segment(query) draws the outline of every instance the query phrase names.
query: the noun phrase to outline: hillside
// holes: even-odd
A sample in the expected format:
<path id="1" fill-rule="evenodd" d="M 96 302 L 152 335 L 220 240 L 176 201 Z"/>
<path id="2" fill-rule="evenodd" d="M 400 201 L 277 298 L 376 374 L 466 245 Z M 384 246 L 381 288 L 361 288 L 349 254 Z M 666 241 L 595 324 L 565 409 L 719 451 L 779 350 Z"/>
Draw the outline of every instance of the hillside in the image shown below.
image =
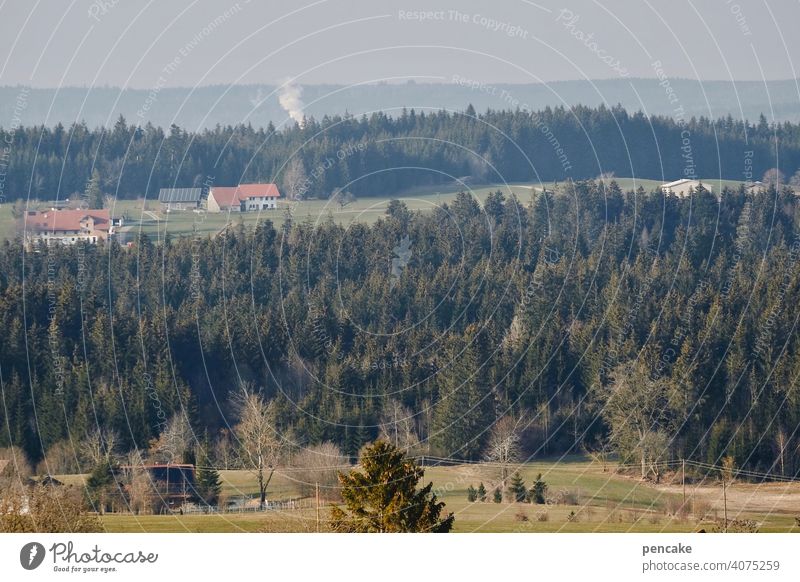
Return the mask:
<path id="1" fill-rule="evenodd" d="M 301 88 L 306 115 L 321 119 L 324 115 L 363 114 L 379 111 L 395 112 L 403 108 L 461 111 L 470 103 L 479 111 L 512 107 L 514 99 L 533 111 L 547 107 L 582 105 L 593 107 L 603 104 L 610 106 L 620 104 L 631 112 L 643 110 L 650 115 L 675 115 L 675 106 L 655 79 L 603 79 L 583 81 L 562 81 L 545 84 L 505 84 L 473 86 L 471 80 L 456 77 L 448 83 L 364 84 L 350 87 L 339 85 L 306 85 Z M 202 86 L 197 88 L 165 87 L 158 90 L 156 100 L 150 96 L 151 89 L 119 89 L 114 87 L 31 89 L 27 95 L 27 105 L 20 121 L 25 125 L 68 125 L 76 121 L 85 121 L 89 127 L 111 127 L 120 115 L 133 122 L 166 127 L 175 124 L 193 131 L 216 126 L 242 123 L 265 127 L 270 121 L 278 127 L 287 121 L 289 114 L 278 104 L 279 88 L 268 85 Z M 687 118 L 704 116 L 714 118 L 730 115 L 736 119 L 757 119 L 762 114 L 775 121 L 800 121 L 797 81 L 696 81 L 675 78 L 671 82 Z M 20 87 L 0 87 L 0 120 L 12 120 Z M 0 126 L 7 126 L 9 121 L 1 121 Z"/>

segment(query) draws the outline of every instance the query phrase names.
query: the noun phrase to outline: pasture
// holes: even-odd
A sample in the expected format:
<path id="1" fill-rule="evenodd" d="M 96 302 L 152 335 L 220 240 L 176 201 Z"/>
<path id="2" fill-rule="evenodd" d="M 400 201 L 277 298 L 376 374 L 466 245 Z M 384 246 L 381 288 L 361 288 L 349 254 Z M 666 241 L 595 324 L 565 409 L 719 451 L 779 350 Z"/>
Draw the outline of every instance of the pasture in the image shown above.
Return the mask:
<path id="1" fill-rule="evenodd" d="M 676 515 L 674 508 L 681 506 L 683 492 L 679 481 L 657 485 L 615 472 L 611 465 L 605 470 L 597 463 L 577 458 L 564 461 L 543 461 L 520 465 L 519 472 L 529 488 L 540 472 L 550 494 L 563 500 L 545 505 L 525 503 L 491 502 L 491 493 L 499 478 L 497 468 L 484 465 L 467 465 L 426 467 L 424 482 L 432 481 L 434 490 L 456 516 L 454 532 L 694 532 L 701 528 L 711 532 L 715 520 L 723 517 L 722 490 L 717 482 L 687 484 L 687 501 L 693 505 L 699 515 Z M 153 515 L 105 514 L 102 519 L 108 532 L 316 532 L 316 511 L 313 498 L 300 498 L 289 469 L 275 474 L 267 496 L 274 500 L 297 499 L 298 509 L 202 515 Z M 800 483 L 749 484 L 736 482 L 728 490 L 728 519 L 752 520 L 758 523 L 760 532 L 800 532 L 796 518 L 800 515 Z M 255 495 L 257 488 L 254 475 L 246 471 L 221 471 L 224 495 Z M 467 487 L 484 483 L 489 491 L 489 500 L 485 502 L 467 502 Z M 323 505 L 320 514 L 324 532 L 329 505 Z"/>
<path id="2" fill-rule="evenodd" d="M 194 234 L 198 236 L 216 235 L 226 228 L 242 224 L 250 227 L 269 219 L 277 226 L 283 224 L 289 214 L 298 222 L 308 221 L 315 222 L 330 219 L 345 226 L 353 222 L 371 223 L 384 215 L 391 200 L 402 200 L 410 210 L 429 211 L 454 200 L 458 192 L 466 188 L 451 184 L 445 185 L 418 187 L 390 196 L 362 197 L 343 207 L 333 200 L 311 200 L 295 202 L 280 200 L 276 210 L 248 213 L 213 213 L 182 211 L 166 213 L 161 211 L 157 200 L 114 200 L 109 207 L 112 215 L 125 217 L 125 225 L 121 230 L 128 241 L 141 232 L 159 241 L 166 236 L 186 236 Z M 512 193 L 526 205 L 536 189 L 556 187 L 554 183 L 536 183 L 491 184 L 475 186 L 468 189 L 482 204 L 490 192 L 499 190 L 508 196 Z M 642 187 L 647 193 L 655 189 L 663 182 L 659 180 L 625 178 L 614 178 L 624 192 Z M 14 237 L 15 226 L 11 211 L 11 203 L 0 205 L 0 239 Z M 705 180 L 717 193 L 725 187 L 735 188 L 742 183 L 735 180 Z"/>

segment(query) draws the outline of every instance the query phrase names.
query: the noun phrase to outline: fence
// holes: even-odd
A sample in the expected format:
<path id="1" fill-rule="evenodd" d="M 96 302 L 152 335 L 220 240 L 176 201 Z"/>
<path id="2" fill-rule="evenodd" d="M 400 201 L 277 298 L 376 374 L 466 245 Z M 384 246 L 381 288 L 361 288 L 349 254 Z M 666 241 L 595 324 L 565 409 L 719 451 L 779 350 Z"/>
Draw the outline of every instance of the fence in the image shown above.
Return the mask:
<path id="1" fill-rule="evenodd" d="M 262 509 L 258 503 L 234 503 L 221 507 L 218 505 L 186 505 L 176 512 L 184 515 L 199 514 L 211 514 L 254 513 L 270 511 L 287 511 L 300 509 L 302 505 L 299 500 L 291 499 L 284 501 L 266 501 L 265 505 Z"/>

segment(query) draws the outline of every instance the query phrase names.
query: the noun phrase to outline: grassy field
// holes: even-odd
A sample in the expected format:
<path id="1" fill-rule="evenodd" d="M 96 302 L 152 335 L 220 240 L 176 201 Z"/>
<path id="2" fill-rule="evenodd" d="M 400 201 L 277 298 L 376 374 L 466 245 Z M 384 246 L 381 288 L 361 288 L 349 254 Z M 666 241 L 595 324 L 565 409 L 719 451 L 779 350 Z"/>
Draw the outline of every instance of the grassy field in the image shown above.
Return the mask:
<path id="1" fill-rule="evenodd" d="M 14 237 L 16 228 L 14 219 L 12 213 L 12 205 L 8 203 L 0 204 L 0 240 L 9 239 Z"/>
<path id="2" fill-rule="evenodd" d="M 412 210 L 428 211 L 454 199 L 461 188 L 451 186 L 429 186 L 410 189 L 393 196 L 363 197 L 343 208 L 334 202 L 323 200 L 312 200 L 294 203 L 280 201 L 277 209 L 260 213 L 228 214 L 195 213 L 190 211 L 163 213 L 157 201 L 129 200 L 116 200 L 110 208 L 112 215 L 126 217 L 126 226 L 122 229 L 129 238 L 140 232 L 159 239 L 168 234 L 175 236 L 189 235 L 195 232 L 201 236 L 217 234 L 227 227 L 242 223 L 251 227 L 269 218 L 278 226 L 284 222 L 287 212 L 290 208 L 295 221 L 331 219 L 338 223 L 346 225 L 354 221 L 371 223 L 384 214 L 390 201 L 396 199 L 401 200 Z M 513 192 L 523 203 L 527 203 L 535 189 L 554 187 L 553 183 L 517 183 L 484 185 L 473 187 L 470 192 L 483 203 L 489 193 L 500 190 L 507 194 Z M 15 230 L 10 204 L 0 205 L 0 239 L 13 237 Z M 628 178 L 614 178 L 625 192 L 642 186 L 647 192 L 656 189 L 662 181 Z M 734 181 L 706 180 L 715 191 L 719 191 L 724 187 L 737 187 L 741 183 Z"/>
<path id="3" fill-rule="evenodd" d="M 521 466 L 520 472 L 529 488 L 540 472 L 547 483 L 550 493 L 568 492 L 572 498 L 563 504 L 536 505 L 525 503 L 467 502 L 467 487 L 483 482 L 491 492 L 498 477 L 496 468 L 471 465 L 426 468 L 425 481 L 432 481 L 437 495 L 446 502 L 446 509 L 456 515 L 454 532 L 689 532 L 703 528 L 710 532 L 715 518 L 722 519 L 722 489 L 715 483 L 687 486 L 687 498 L 701 508 L 705 518 L 690 516 L 681 518 L 669 515 L 667 509 L 681 502 L 682 490 L 679 484 L 654 485 L 608 470 L 584 460 L 574 459 L 564 462 L 536 462 Z M 257 513 L 228 513 L 221 515 L 174 515 L 160 516 L 104 515 L 103 522 L 109 532 L 307 532 L 316 530 L 316 513 L 311 499 L 300 499 L 298 510 Z M 762 485 L 735 483 L 728 490 L 728 515 L 730 519 L 745 519 L 757 521 L 761 532 L 800 532 L 795 519 L 800 513 L 800 483 Z M 225 494 L 255 494 L 257 489 L 254 476 L 247 471 L 221 471 Z M 287 474 L 276 474 L 269 488 L 270 499 L 297 499 L 299 494 Z M 323 507 L 321 514 L 323 529 L 327 516 L 327 508 Z M 81 481 L 80 476 L 72 476 L 74 484 Z"/>

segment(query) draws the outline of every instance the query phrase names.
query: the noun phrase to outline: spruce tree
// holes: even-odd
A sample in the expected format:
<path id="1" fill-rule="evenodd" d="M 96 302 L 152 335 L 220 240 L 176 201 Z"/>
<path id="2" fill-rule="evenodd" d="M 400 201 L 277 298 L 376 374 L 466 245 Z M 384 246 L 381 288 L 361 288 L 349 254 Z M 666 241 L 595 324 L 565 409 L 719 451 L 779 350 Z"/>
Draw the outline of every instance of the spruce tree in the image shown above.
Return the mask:
<path id="1" fill-rule="evenodd" d="M 434 420 L 434 441 L 443 455 L 467 459 L 477 459 L 481 454 L 489 427 L 492 421 L 493 402 L 488 375 L 489 350 L 485 335 L 479 332 L 477 326 L 471 325 L 466 329 L 463 344 L 459 342 L 452 346 L 448 352 L 447 369 L 440 372 L 438 376 L 439 388 L 439 403 L 436 408 Z"/>
<path id="2" fill-rule="evenodd" d="M 478 487 L 476 492 L 478 501 L 485 502 L 487 499 L 487 491 L 483 483 L 481 482 Z"/>
<path id="3" fill-rule="evenodd" d="M 197 468 L 196 478 L 197 482 L 196 487 L 198 496 L 205 505 L 211 506 L 217 504 L 222 488 L 222 484 L 218 470 L 213 465 L 209 457 L 207 445 L 204 445 L 198 455 L 200 464 Z"/>
<path id="4" fill-rule="evenodd" d="M 530 491 L 530 498 L 532 503 L 539 504 L 546 504 L 546 495 L 548 486 L 542 479 L 542 475 L 540 472 L 537 476 L 533 486 Z"/>
<path id="5" fill-rule="evenodd" d="M 523 479 L 519 473 L 515 473 L 510 480 L 509 492 L 512 500 L 516 502 L 525 502 L 527 499 L 527 489 Z"/>
<path id="6" fill-rule="evenodd" d="M 86 491 L 89 503 L 94 507 L 95 511 L 101 513 L 108 508 L 108 503 L 112 493 L 112 488 L 114 485 L 114 476 L 112 463 L 107 457 L 98 462 L 95 466 L 86 481 Z"/>
<path id="7" fill-rule="evenodd" d="M 371 532 L 387 533 L 420 532 L 447 533 L 452 528 L 454 517 L 452 513 L 441 517 L 445 504 L 439 501 L 432 491 L 432 482 L 417 490 L 417 485 L 424 475 L 424 470 L 397 448 L 385 441 L 378 441 L 364 449 L 361 456 L 360 468 L 339 476 L 344 507 L 334 506 L 331 511 L 331 526 L 335 531 L 364 533 Z"/>
<path id="8" fill-rule="evenodd" d="M 103 209 L 103 194 L 100 185 L 100 176 L 98 170 L 94 168 L 91 177 L 87 183 L 84 195 L 85 200 L 91 209 Z"/>

